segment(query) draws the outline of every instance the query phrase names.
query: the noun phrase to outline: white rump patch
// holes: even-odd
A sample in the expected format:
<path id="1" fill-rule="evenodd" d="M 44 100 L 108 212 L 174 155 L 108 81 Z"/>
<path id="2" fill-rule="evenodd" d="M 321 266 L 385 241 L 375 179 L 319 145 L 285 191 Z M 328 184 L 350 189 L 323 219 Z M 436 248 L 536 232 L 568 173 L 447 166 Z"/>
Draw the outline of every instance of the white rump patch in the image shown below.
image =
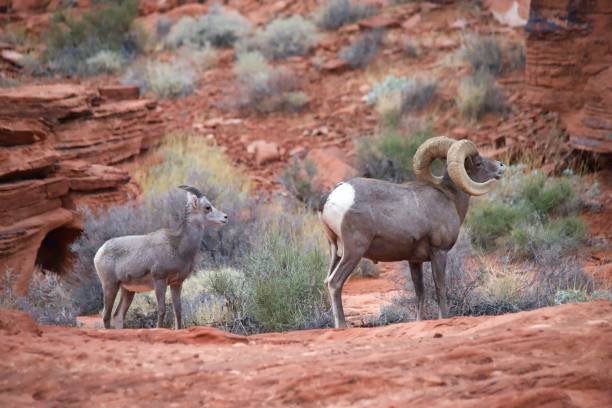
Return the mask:
<path id="1" fill-rule="evenodd" d="M 346 213 L 355 202 L 355 190 L 353 186 L 348 183 L 341 183 L 331 192 L 324 206 L 322 214 L 323 220 L 327 225 L 337 236 L 341 237 L 341 227 L 343 219 Z"/>

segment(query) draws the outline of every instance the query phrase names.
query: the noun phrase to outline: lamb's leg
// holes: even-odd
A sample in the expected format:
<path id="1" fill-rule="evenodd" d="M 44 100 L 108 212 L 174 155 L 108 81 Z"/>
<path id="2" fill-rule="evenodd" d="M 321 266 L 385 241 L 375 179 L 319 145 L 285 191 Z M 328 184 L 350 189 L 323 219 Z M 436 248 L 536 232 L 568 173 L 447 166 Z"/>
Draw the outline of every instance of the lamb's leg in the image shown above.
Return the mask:
<path id="1" fill-rule="evenodd" d="M 167 287 L 167 283 L 165 279 L 158 279 L 154 281 L 154 286 L 156 298 L 158 306 L 157 328 L 162 328 L 165 317 L 166 308 L 165 301 L 165 295 Z"/>
<path id="2" fill-rule="evenodd" d="M 422 320 L 423 316 L 424 308 L 424 287 L 423 280 L 422 263 L 416 263 L 410 262 L 409 266 L 417 300 L 416 320 Z"/>
<path id="3" fill-rule="evenodd" d="M 113 282 L 111 283 L 106 283 L 103 288 L 104 296 L 104 307 L 103 318 L 104 326 L 107 330 L 111 328 L 111 317 L 112 311 L 117 293 L 119 289 L 119 282 Z"/>
<path id="4" fill-rule="evenodd" d="M 171 291 L 173 306 L 175 318 L 175 329 L 181 329 L 182 327 L 181 303 L 181 298 L 182 282 L 177 285 L 173 285 L 170 287 Z"/>
<path id="5" fill-rule="evenodd" d="M 120 303 L 115 314 L 115 326 L 117 329 L 121 329 L 124 327 L 124 323 L 127 312 L 133 300 L 135 293 L 126 289 L 121 286 L 121 298 Z"/>
<path id="6" fill-rule="evenodd" d="M 330 276 L 326 279 L 332 307 L 332 311 L 334 318 L 334 324 L 336 328 L 346 328 L 347 326 L 343 310 L 341 294 L 344 283 L 353 271 L 361 259 L 361 255 L 348 254 L 345 248 L 345 252 L 337 266 Z"/>
<path id="7" fill-rule="evenodd" d="M 340 259 L 340 258 L 337 254 L 337 247 L 336 243 L 329 240 L 330 252 L 330 263 L 327 275 L 328 278 L 336 267 Z"/>
<path id="8" fill-rule="evenodd" d="M 439 306 L 439 317 L 440 319 L 448 317 L 446 296 L 445 279 L 445 272 L 447 256 L 447 251 L 434 249 L 432 252 L 431 261 L 433 276 L 433 278 L 435 285 L 437 301 Z"/>

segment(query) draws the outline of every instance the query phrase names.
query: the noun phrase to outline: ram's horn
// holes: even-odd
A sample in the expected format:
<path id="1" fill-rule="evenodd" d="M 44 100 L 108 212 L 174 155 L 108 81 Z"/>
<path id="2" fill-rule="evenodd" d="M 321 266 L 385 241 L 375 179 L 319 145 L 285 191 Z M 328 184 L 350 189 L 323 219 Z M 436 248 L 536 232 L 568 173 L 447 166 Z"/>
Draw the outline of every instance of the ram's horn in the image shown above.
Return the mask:
<path id="1" fill-rule="evenodd" d="M 196 188 L 192 186 L 184 185 L 182 185 L 177 188 L 179 188 L 185 190 L 199 198 L 203 197 L 203 194 Z"/>
<path id="2" fill-rule="evenodd" d="M 477 196 L 485 194 L 492 190 L 496 180 L 492 179 L 482 183 L 473 181 L 466 172 L 465 163 L 465 158 L 478 153 L 477 149 L 473 142 L 464 139 L 456 142 L 449 148 L 447 155 L 447 170 L 451 179 L 457 186 L 470 195 Z"/>
<path id="3" fill-rule="evenodd" d="M 424 142 L 417 150 L 413 159 L 413 169 L 416 177 L 421 180 L 437 185 L 442 182 L 442 177 L 434 176 L 431 172 L 431 164 L 436 159 L 446 159 L 448 151 L 455 141 L 456 140 L 443 136 L 432 138 Z"/>

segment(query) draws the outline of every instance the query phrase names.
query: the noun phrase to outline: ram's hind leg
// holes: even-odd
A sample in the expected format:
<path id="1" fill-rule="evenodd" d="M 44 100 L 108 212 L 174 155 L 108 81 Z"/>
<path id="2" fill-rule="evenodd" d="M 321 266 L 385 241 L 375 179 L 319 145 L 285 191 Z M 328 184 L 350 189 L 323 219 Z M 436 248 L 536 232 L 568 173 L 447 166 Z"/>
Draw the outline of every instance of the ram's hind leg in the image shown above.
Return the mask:
<path id="1" fill-rule="evenodd" d="M 115 328 L 119 329 L 123 329 L 124 325 L 125 318 L 128 310 L 133 300 L 135 293 L 126 289 L 121 286 L 120 302 L 114 315 L 115 319 Z"/>
<path id="2" fill-rule="evenodd" d="M 334 320 L 334 326 L 337 328 L 343 328 L 347 327 L 342 304 L 342 291 L 344 283 L 353 271 L 361 259 L 362 253 L 356 254 L 358 253 L 349 254 L 347 250 L 345 252 L 330 276 L 327 277 L 326 281 L 330 298 Z"/>
<path id="3" fill-rule="evenodd" d="M 103 318 L 104 326 L 107 330 L 111 328 L 111 319 L 112 311 L 117 293 L 119 289 L 119 282 L 113 282 L 111 283 L 107 283 L 103 286 L 104 300 L 104 305 Z"/>

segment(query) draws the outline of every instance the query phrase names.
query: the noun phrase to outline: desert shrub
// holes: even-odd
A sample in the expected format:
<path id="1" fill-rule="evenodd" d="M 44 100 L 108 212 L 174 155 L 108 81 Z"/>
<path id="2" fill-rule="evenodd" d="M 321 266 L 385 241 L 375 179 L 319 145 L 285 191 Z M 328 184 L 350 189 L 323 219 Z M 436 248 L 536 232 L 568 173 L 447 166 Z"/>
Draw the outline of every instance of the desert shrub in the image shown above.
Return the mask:
<path id="1" fill-rule="evenodd" d="M 519 43 L 511 43 L 506 46 L 505 53 L 507 60 L 507 71 L 511 71 L 524 68 L 526 60 L 525 48 L 523 44 Z"/>
<path id="2" fill-rule="evenodd" d="M 293 158 L 290 163 L 284 168 L 280 177 L 280 181 L 291 194 L 306 205 L 306 207 L 312 210 L 317 210 L 319 203 L 323 193 L 315 184 L 314 180 L 317 172 L 316 164 L 308 160 L 302 162 L 296 158 Z"/>
<path id="3" fill-rule="evenodd" d="M 53 274 L 43 274 L 38 268 L 34 271 L 31 283 L 26 294 L 22 296 L 15 293 L 12 289 L 15 279 L 15 275 L 8 268 L 0 278 L 0 308 L 6 308 L 17 309 L 29 313 L 36 322 L 44 324 L 67 325 L 75 325 L 76 310 L 71 295 L 70 287 L 63 283 L 57 275 Z"/>
<path id="4" fill-rule="evenodd" d="M 179 60 L 174 62 L 150 61 L 143 65 L 130 68 L 122 79 L 122 83 L 139 86 L 141 93 L 151 91 L 156 97 L 163 98 L 177 98 L 185 96 L 193 92 L 195 79 L 195 74 L 193 68 L 185 61 Z"/>
<path id="5" fill-rule="evenodd" d="M 156 22 L 155 26 L 155 30 L 156 36 L 158 40 L 163 40 L 169 34 L 173 24 L 172 25 L 172 20 L 166 16 L 161 16 Z"/>
<path id="6" fill-rule="evenodd" d="M 368 65 L 378 53 L 384 37 L 384 32 L 377 30 L 376 31 L 363 34 L 353 43 L 340 51 L 339 56 L 350 63 L 352 67 L 356 69 L 364 67 Z"/>
<path id="7" fill-rule="evenodd" d="M 369 104 L 374 105 L 385 123 L 389 125 L 396 125 L 403 114 L 420 111 L 430 104 L 434 96 L 437 89 L 437 82 L 433 79 L 419 77 L 412 79 L 404 77 L 396 77 L 391 75 L 386 77 L 383 81 L 376 84 L 368 94 L 367 99 Z"/>
<path id="8" fill-rule="evenodd" d="M 591 292 L 585 289 L 567 289 L 563 290 L 558 290 L 556 294 L 554 300 L 555 304 L 575 303 L 592 301 L 599 300 L 612 300 L 612 292 L 609 290 L 595 290 Z"/>
<path id="9" fill-rule="evenodd" d="M 123 0 L 106 4 L 104 7 L 83 14 L 80 18 L 76 19 L 60 14 L 53 19 L 49 31 L 46 36 L 47 42 L 44 59 L 48 64 L 52 71 L 68 74 L 77 74 L 84 75 L 93 73 L 87 63 L 88 59 L 103 51 L 110 51 L 120 54 L 125 61 L 132 58 L 142 50 L 143 42 L 138 31 L 132 29 L 132 23 L 137 14 L 137 0 Z"/>
<path id="10" fill-rule="evenodd" d="M 464 78 L 460 83 L 458 89 L 458 94 L 456 99 L 456 103 L 459 110 L 465 117 L 477 120 L 483 115 L 490 112 L 492 113 L 505 114 L 508 109 L 504 96 L 494 79 L 492 75 L 480 70 L 477 74 Z"/>
<path id="11" fill-rule="evenodd" d="M 316 327 L 326 320 L 327 296 L 323 283 L 326 275 L 326 259 L 321 244 L 320 233 L 312 237 L 312 231 L 307 231 L 313 224 L 318 227 L 316 219 L 312 216 L 297 217 L 293 216 L 279 219 L 255 244 L 244 266 L 244 271 L 249 293 L 248 312 L 257 326 L 263 331 L 281 331 L 295 329 Z"/>
<path id="12" fill-rule="evenodd" d="M 124 62 L 122 57 L 120 53 L 113 51 L 104 50 L 99 52 L 86 60 L 87 67 L 89 72 L 96 73 L 113 73 L 121 69 Z"/>
<path id="13" fill-rule="evenodd" d="M 425 125 L 407 134 L 396 128 L 384 128 L 377 136 L 363 138 L 357 142 L 357 149 L 356 166 L 362 176 L 402 183 L 413 179 L 412 161 L 418 147 L 426 140 L 434 136 L 433 131 L 430 125 Z"/>
<path id="14" fill-rule="evenodd" d="M 257 32 L 254 40 L 260 50 L 268 57 L 274 59 L 281 59 L 292 56 L 300 56 L 306 54 L 317 41 L 316 27 L 310 22 L 297 14 L 288 18 L 282 19 L 277 19 L 269 23 L 264 29 Z"/>
<path id="15" fill-rule="evenodd" d="M 421 53 L 421 48 L 417 42 L 413 41 L 407 41 L 403 46 L 403 51 L 404 55 L 410 58 L 417 58 Z"/>
<path id="16" fill-rule="evenodd" d="M 349 0 L 330 0 L 319 8 L 315 13 L 315 19 L 318 26 L 326 30 L 335 30 L 346 24 L 349 24 L 370 16 L 375 13 L 375 9 L 372 5 L 363 4 Z"/>
<path id="17" fill-rule="evenodd" d="M 575 217 L 583 205 L 577 192 L 579 180 L 568 175 L 560 178 L 547 177 L 541 171 L 525 172 L 522 166 L 511 166 L 508 173 L 499 183 L 498 189 L 485 197 L 481 197 L 471 206 L 466 221 L 472 232 L 473 243 L 479 248 L 490 250 L 502 248 L 515 258 L 532 260 L 542 264 L 550 262 L 560 253 L 571 255 L 586 243 L 586 227 L 582 221 Z"/>
<path id="18" fill-rule="evenodd" d="M 546 223 L 540 223 L 522 224 L 512 228 L 509 237 L 508 247 L 517 255 L 526 258 L 533 259 L 543 262 L 549 262 L 561 254 L 571 254 L 576 252 L 585 243 L 586 237 L 586 226 L 581 220 L 575 217 L 563 217 Z"/>
<path id="19" fill-rule="evenodd" d="M 256 51 L 239 54 L 234 70 L 236 75 L 237 86 L 239 93 L 236 104 L 239 109 L 248 109 L 260 113 L 267 113 L 280 110 L 295 112 L 302 110 L 308 103 L 308 97 L 300 89 L 300 82 L 291 71 L 283 68 L 273 68 L 269 66 L 262 55 Z"/>
<path id="20" fill-rule="evenodd" d="M 462 55 L 471 65 L 473 72 L 483 72 L 496 76 L 500 74 L 502 70 L 502 51 L 498 39 L 493 36 L 481 36 L 476 34 L 467 36 L 460 51 Z"/>
<path id="21" fill-rule="evenodd" d="M 217 48 L 230 47 L 239 39 L 248 35 L 252 31 L 251 23 L 237 11 L 226 9 L 218 5 L 213 5 L 208 13 L 197 18 L 189 17 L 183 17 L 171 28 L 169 33 L 165 39 L 166 45 L 171 48 L 176 48 L 186 45 L 203 46 L 208 43 Z"/>
<path id="22" fill-rule="evenodd" d="M 179 51 L 179 56 L 180 60 L 195 68 L 203 70 L 209 69 L 215 66 L 219 60 L 219 51 L 208 44 L 207 44 L 202 47 L 195 47 L 188 45 L 181 47 Z"/>

